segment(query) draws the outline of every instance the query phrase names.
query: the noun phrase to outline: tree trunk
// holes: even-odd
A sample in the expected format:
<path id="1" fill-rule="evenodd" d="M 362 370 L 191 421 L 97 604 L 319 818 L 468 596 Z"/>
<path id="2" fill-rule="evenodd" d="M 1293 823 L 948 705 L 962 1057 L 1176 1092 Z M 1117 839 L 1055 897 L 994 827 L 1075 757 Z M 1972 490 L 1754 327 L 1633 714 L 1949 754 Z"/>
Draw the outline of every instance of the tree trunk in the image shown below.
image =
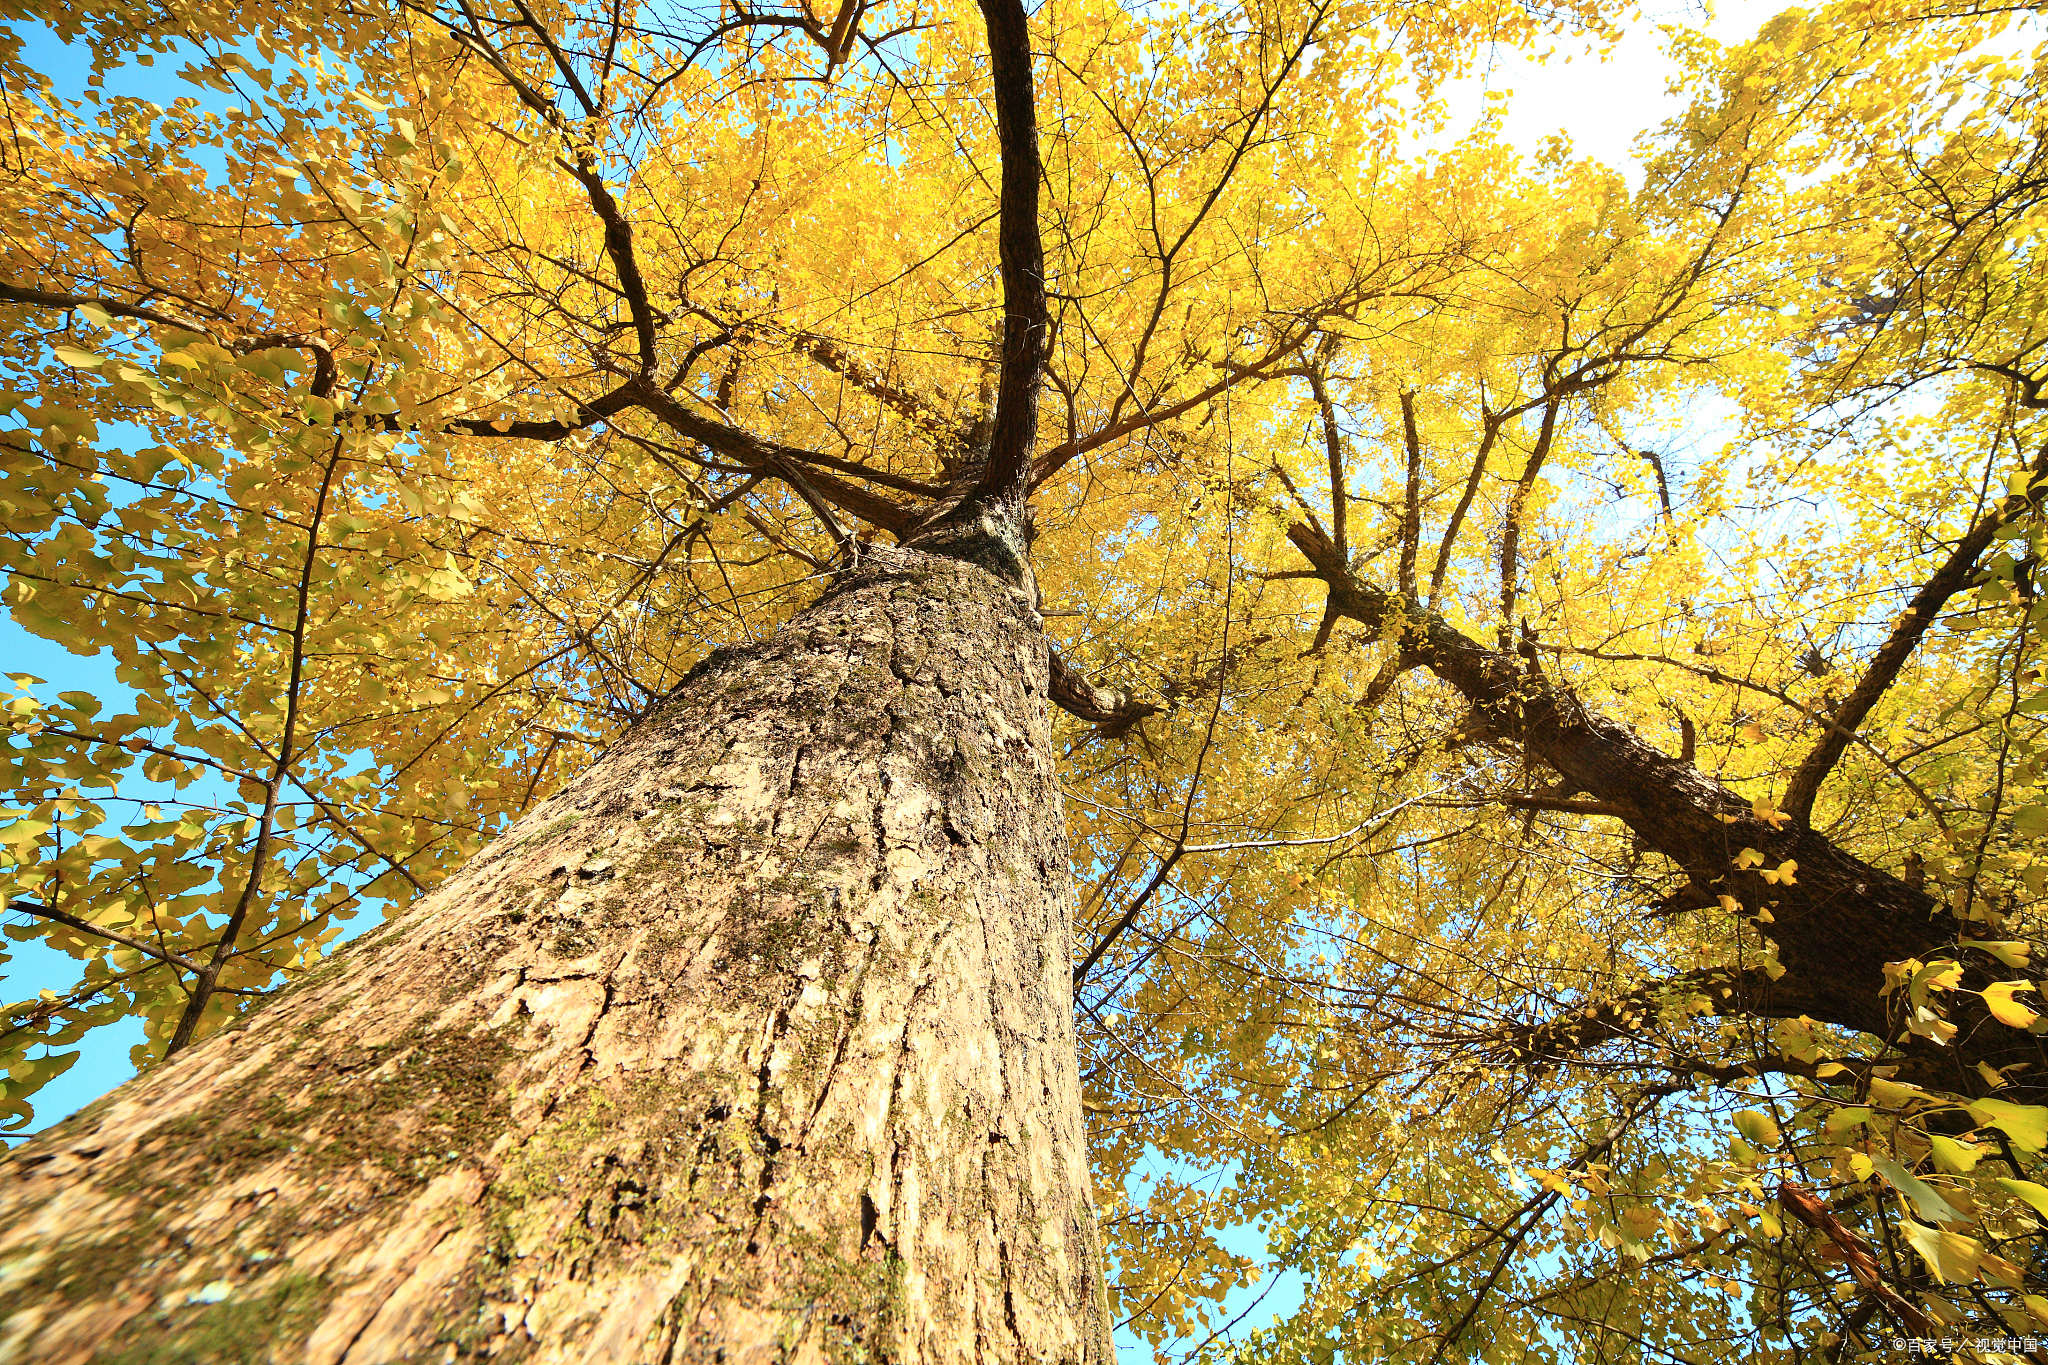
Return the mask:
<path id="1" fill-rule="evenodd" d="M 880 549 L 768 642 L 714 656 L 570 788 L 531 812 L 452 881 L 279 1002 L 126 1086 L 15 1155 L 0 1178 L 0 1362 L 424 1362 L 1111 1361 L 1102 1261 L 1092 1222 L 1070 1001 L 1071 872 L 1049 742 L 1047 648 L 1027 596 L 959 559 Z"/>

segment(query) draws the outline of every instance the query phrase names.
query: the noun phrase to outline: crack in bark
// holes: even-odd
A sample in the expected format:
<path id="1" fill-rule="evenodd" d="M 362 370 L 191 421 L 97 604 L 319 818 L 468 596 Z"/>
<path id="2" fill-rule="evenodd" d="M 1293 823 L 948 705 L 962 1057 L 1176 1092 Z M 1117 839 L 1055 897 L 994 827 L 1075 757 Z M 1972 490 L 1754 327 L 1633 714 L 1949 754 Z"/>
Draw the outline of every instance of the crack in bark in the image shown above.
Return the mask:
<path id="1" fill-rule="evenodd" d="M 910 1042 L 918 1016 L 918 1005 L 932 994 L 934 983 L 930 969 L 936 957 L 940 936 L 935 936 L 927 945 L 913 977 L 913 989 L 905 1010 L 905 1022 L 896 1047 L 889 1094 L 884 1112 L 882 1131 L 890 1136 L 891 1148 L 890 1173 L 890 1241 L 900 1246 L 903 1240 L 901 1224 L 904 1144 L 896 1135 L 897 1112 L 909 1066 L 911 1047 Z"/>
<path id="2" fill-rule="evenodd" d="M 852 983 L 844 1024 L 835 1042 L 833 1055 L 819 1084 L 818 1095 L 797 1139 L 798 1147 L 804 1146 L 829 1096 L 832 1082 L 845 1057 L 847 1045 L 858 1026 L 865 1001 L 863 990 L 867 973 L 877 954 L 880 940 L 878 935 L 868 945 Z"/>

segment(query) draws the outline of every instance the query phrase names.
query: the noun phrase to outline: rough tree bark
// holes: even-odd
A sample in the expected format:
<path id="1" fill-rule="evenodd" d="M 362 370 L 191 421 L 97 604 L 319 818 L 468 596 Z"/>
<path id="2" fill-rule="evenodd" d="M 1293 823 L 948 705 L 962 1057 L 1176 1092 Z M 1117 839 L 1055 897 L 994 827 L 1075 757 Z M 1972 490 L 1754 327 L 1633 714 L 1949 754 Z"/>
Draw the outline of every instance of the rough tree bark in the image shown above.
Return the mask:
<path id="1" fill-rule="evenodd" d="M 1110 1361 L 1101 1254 L 1091 1217 L 1069 986 L 1072 880 L 1048 733 L 1048 651 L 1028 595 L 958 557 L 879 549 L 768 642 L 715 656 L 570 788 L 533 811 L 457 877 L 283 1000 L 140 1078 L 18 1152 L 0 1177 L 0 1362 L 303 1361 L 323 1365 L 497 1359 L 544 1362 Z"/>

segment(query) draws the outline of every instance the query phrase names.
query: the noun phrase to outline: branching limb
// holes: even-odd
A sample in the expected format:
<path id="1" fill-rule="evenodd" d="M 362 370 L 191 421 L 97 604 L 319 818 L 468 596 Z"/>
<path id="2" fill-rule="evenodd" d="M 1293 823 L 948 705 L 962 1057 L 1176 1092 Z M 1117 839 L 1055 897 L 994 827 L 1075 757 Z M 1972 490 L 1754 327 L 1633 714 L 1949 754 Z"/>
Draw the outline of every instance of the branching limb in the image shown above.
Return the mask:
<path id="1" fill-rule="evenodd" d="M 1134 701 L 1127 692 L 1099 688 L 1064 662 L 1056 650 L 1049 650 L 1051 700 L 1070 714 L 1099 726 L 1104 737 L 1114 737 L 1122 734 L 1139 721 L 1161 709 L 1153 703 Z"/>
<path id="2" fill-rule="evenodd" d="M 2018 389 L 2016 397 L 2021 406 L 2031 410 L 2048 410 L 2048 376 L 2033 376 L 2013 366 L 1992 362 L 1971 362 L 1970 368 L 1998 375 L 2014 382 Z"/>
<path id="3" fill-rule="evenodd" d="M 921 395 L 890 380 L 848 352 L 833 339 L 806 332 L 797 332 L 790 337 L 793 347 L 823 368 L 841 377 L 931 435 L 944 436 L 951 425 L 946 416 Z M 944 492 L 943 486 L 919 482 L 918 491 L 934 496 Z"/>
<path id="4" fill-rule="evenodd" d="M 1799 1013 L 1883 1037 L 1892 1033 L 1883 1003 L 1884 964 L 1922 955 L 1952 940 L 1958 926 L 1925 891 L 1855 857 L 1804 825 L 1757 815 L 1753 803 L 1619 724 L 1591 712 L 1566 686 L 1526 667 L 1516 653 L 1484 647 L 1414 599 L 1362 582 L 1339 557 L 1329 537 L 1298 521 L 1288 537 L 1326 583 L 1339 610 L 1373 633 L 1395 635 L 1399 648 L 1457 691 L 1494 740 L 1553 770 L 1593 801 L 1630 809 L 1623 818 L 1645 846 L 1671 859 L 1696 883 L 1730 899 L 1738 914 L 1771 913 L 1770 933 L 1786 975 L 1773 984 L 1773 1000 L 1800 999 Z"/>
<path id="5" fill-rule="evenodd" d="M 1471 1295 L 1471 1300 L 1461 1317 L 1443 1334 L 1431 1359 L 1431 1365 L 1443 1359 L 1477 1318 L 1489 1296 L 1513 1260 L 1522 1243 L 1562 1197 L 1563 1186 L 1541 1188 L 1495 1235 L 1462 1254 L 1472 1255 L 1494 1239 L 1502 1242 L 1501 1250 L 1490 1272 Z M 1582 1172 L 1593 1162 L 1602 1157 L 1633 1128 L 1636 1121 L 1675 1091 L 1670 1087 L 1654 1087 L 1642 1093 L 1604 1136 L 1562 1168 L 1566 1172 Z"/>

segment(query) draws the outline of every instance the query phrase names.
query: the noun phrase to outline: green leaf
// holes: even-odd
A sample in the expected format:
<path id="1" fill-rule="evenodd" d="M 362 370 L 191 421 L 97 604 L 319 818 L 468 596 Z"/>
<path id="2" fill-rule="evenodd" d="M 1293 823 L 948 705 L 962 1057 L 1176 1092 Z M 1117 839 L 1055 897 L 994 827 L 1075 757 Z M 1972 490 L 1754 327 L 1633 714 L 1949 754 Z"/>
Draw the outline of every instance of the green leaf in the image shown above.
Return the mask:
<path id="1" fill-rule="evenodd" d="M 29 819 L 19 819 L 0 826 L 0 845 L 17 846 L 29 846 L 53 827 L 49 821 Z"/>
<path id="2" fill-rule="evenodd" d="M 52 347 L 52 354 L 59 361 L 74 368 L 93 369 L 105 363 L 106 359 L 91 352 L 64 346 Z"/>
<path id="3" fill-rule="evenodd" d="M 2005 1132 L 2015 1145 L 2028 1152 L 2038 1152 L 2048 1145 L 2048 1107 L 2020 1105 L 1995 1099 L 1987 1098 L 1971 1102 L 1965 1108 L 1980 1124 L 1998 1128 Z"/>
<path id="4" fill-rule="evenodd" d="M 2034 1182 L 1998 1176 L 1997 1183 L 2009 1192 L 2029 1205 L 2044 1216 L 2048 1216 L 2048 1189 Z"/>
<path id="5" fill-rule="evenodd" d="M 0 1086 L 0 1113 L 11 1115 L 13 1120 L 0 1127 L 18 1129 L 33 1120 L 33 1108 L 26 1102 L 28 1097 L 66 1071 L 79 1060 L 80 1052 L 47 1054 L 40 1058 L 20 1058 L 7 1070 L 5 1086 Z"/>
<path id="6" fill-rule="evenodd" d="M 1948 1203 L 1937 1189 L 1913 1175 L 1898 1162 L 1889 1158 L 1873 1157 L 1871 1164 L 1891 1185 L 1910 1200 L 1921 1216 L 1931 1222 L 1967 1222 L 1965 1216 Z"/>
<path id="7" fill-rule="evenodd" d="M 1750 1109 L 1737 1112 L 1733 1120 L 1736 1127 L 1743 1136 L 1759 1147 L 1769 1149 L 1779 1145 L 1781 1138 L 1779 1126 L 1766 1111 Z"/>
<path id="8" fill-rule="evenodd" d="M 1913 1101 L 1925 1098 L 1925 1093 L 1920 1087 L 1879 1077 L 1873 1077 L 1869 1083 L 1870 1097 L 1878 1104 L 1886 1108 L 1902 1108 Z"/>
<path id="9" fill-rule="evenodd" d="M 1837 1108 L 1829 1114 L 1825 1121 L 1825 1130 L 1829 1136 L 1835 1136 L 1868 1123 L 1874 1115 L 1874 1110 L 1866 1106 Z"/>

